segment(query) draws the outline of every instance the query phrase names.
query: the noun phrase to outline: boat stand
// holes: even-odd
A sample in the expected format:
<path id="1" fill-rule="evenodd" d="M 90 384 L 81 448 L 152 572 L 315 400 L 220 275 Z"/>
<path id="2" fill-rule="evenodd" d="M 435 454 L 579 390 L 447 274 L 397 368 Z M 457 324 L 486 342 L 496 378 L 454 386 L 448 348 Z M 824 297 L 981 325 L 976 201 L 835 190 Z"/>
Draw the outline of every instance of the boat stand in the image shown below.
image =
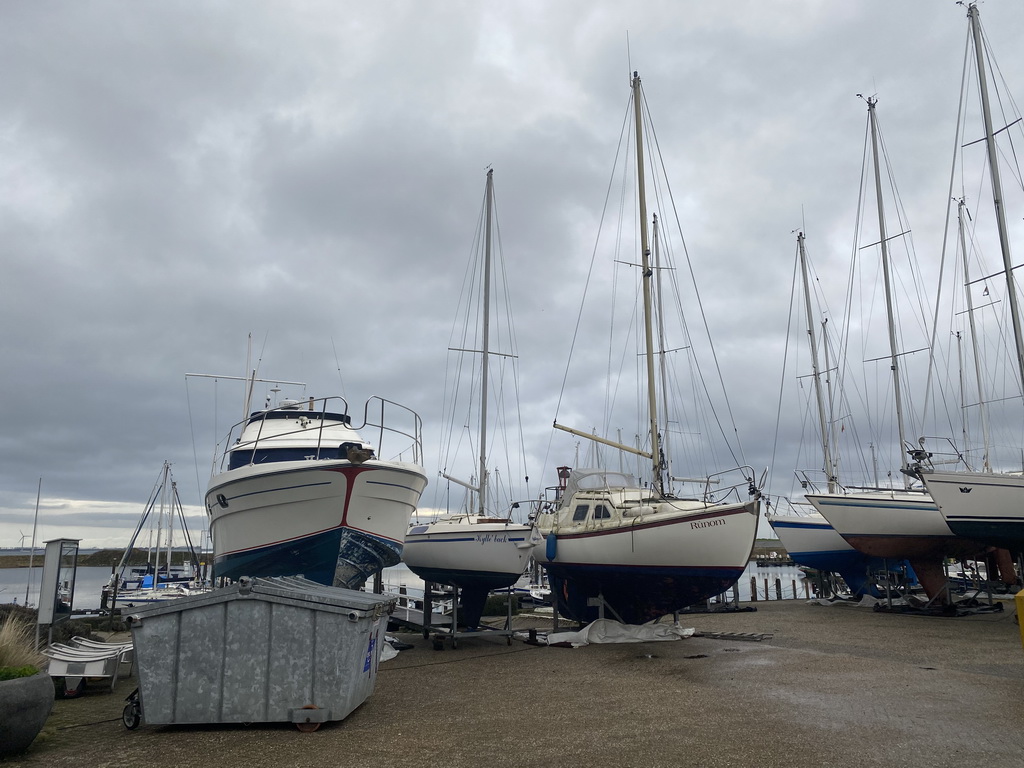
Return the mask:
<path id="1" fill-rule="evenodd" d="M 621 623 L 625 623 L 620 616 L 604 598 L 601 592 L 595 597 L 587 598 L 587 603 L 588 607 L 596 607 L 598 610 L 598 619 L 602 620 L 606 618 L 605 613 L 605 609 L 609 612 L 615 620 Z"/>
<path id="2" fill-rule="evenodd" d="M 503 590 L 495 590 L 491 594 L 506 594 L 506 620 L 503 628 L 480 627 L 459 631 L 458 610 L 460 590 L 453 587 L 452 602 L 451 624 L 447 626 L 431 624 L 435 583 L 424 582 L 423 639 L 429 639 L 433 630 L 433 646 L 435 650 L 443 650 L 445 638 L 450 638 L 453 650 L 458 648 L 458 639 L 472 637 L 505 637 L 507 644 L 511 645 L 513 632 L 512 625 L 512 608 L 514 597 L 514 590 L 510 587 Z"/>
<path id="3" fill-rule="evenodd" d="M 894 570 L 887 567 L 883 574 L 877 574 L 877 583 L 885 590 L 885 602 L 876 604 L 872 610 L 877 612 L 934 617 L 956 617 L 986 613 L 998 613 L 1004 610 L 1002 603 L 994 600 L 990 582 L 986 581 L 979 584 L 973 595 L 967 596 L 958 600 L 954 599 L 954 591 L 948 578 L 944 589 L 926 602 L 913 593 L 914 585 L 907 576 L 906 569 Z"/>

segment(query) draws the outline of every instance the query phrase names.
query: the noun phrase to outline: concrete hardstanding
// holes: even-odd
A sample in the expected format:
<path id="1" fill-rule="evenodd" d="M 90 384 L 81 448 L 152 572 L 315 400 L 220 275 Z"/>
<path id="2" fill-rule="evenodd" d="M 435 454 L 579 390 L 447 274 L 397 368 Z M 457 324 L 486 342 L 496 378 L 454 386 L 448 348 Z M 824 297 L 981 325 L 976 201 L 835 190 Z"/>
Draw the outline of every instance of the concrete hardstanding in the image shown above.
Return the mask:
<path id="1" fill-rule="evenodd" d="M 147 726 L 128 732 L 120 722 L 121 708 L 135 681 L 123 680 L 114 696 L 98 688 L 78 700 L 58 701 L 42 740 L 12 766 L 136 766 L 157 760 L 166 765 L 200 763 L 225 768 L 360 766 L 617 766 L 802 766 L 897 766 L 1017 768 L 1024 753 L 1024 658 L 1011 600 L 1006 612 L 950 619 L 881 614 L 864 609 L 815 606 L 799 601 L 756 603 L 757 611 L 683 617 L 699 636 L 674 642 L 558 648 L 477 638 L 460 641 L 458 649 L 437 651 L 418 635 L 402 635 L 416 646 L 381 664 L 375 693 L 343 722 L 326 724 L 314 733 L 299 733 L 292 725 Z M 547 630 L 547 621 L 516 618 Z M 749 640 L 760 632 L 772 639 Z"/>

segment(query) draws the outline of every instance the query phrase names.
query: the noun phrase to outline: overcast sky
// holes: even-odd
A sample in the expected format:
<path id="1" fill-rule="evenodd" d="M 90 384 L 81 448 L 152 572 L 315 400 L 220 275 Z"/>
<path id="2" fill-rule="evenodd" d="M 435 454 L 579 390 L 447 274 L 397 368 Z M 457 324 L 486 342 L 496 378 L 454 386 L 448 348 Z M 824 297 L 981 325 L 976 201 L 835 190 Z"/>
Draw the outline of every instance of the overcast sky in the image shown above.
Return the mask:
<path id="1" fill-rule="evenodd" d="M 967 24 L 966 9 L 950 0 L 738 0 L 730 3 L 564 1 L 554 2 L 108 2 L 0 4 L 0 394 L 5 405 L 0 437 L 0 546 L 16 546 L 31 533 L 39 478 L 43 478 L 37 538 L 81 537 L 83 546 L 124 546 L 165 460 L 171 461 L 182 499 L 198 517 L 216 438 L 242 414 L 241 385 L 185 377 L 186 372 L 245 376 L 249 334 L 264 377 L 306 382 L 305 396 L 345 395 L 356 406 L 375 393 L 410 406 L 424 419 L 428 504 L 433 503 L 449 334 L 489 166 L 494 168 L 503 248 L 516 315 L 525 436 L 532 492 L 555 481 L 554 466 L 574 462 L 572 438 L 551 437 L 558 402 L 598 424 L 601 404 L 562 394 L 562 378 L 635 68 L 643 81 L 732 403 L 744 461 L 760 469 L 772 463 L 797 229 L 804 227 L 820 276 L 834 278 L 839 306 L 853 240 L 866 113 L 860 94 L 877 96 L 886 144 L 921 262 L 933 261 L 941 246 Z M 981 5 L 983 24 L 1014 96 L 1024 90 L 1024 3 L 992 0 Z M 803 412 L 782 417 L 787 456 L 775 459 L 772 488 L 788 494 Z"/>

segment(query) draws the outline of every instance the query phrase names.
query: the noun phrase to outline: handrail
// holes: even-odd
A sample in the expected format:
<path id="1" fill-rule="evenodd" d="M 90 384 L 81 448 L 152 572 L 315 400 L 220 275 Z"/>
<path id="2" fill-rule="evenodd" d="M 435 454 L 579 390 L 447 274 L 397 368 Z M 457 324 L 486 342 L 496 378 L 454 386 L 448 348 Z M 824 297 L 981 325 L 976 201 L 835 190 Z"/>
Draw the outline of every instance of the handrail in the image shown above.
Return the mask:
<path id="1" fill-rule="evenodd" d="M 325 447 L 337 448 L 333 443 L 328 444 L 325 439 L 324 431 L 338 425 L 326 425 L 326 416 L 330 413 L 339 413 L 349 419 L 348 428 L 356 432 L 369 428 L 375 431 L 377 439 L 373 441 L 379 457 L 386 434 L 397 435 L 408 439 L 411 443 L 396 454 L 400 459 L 403 452 L 412 448 L 413 463 L 422 464 L 422 419 L 416 412 L 405 406 L 378 396 L 369 397 L 364 406 L 363 425 L 352 425 L 348 402 L 342 396 L 308 399 L 308 405 L 321 404 L 315 409 L 302 409 L 295 412 L 295 404 L 279 405 L 248 416 L 230 428 L 219 460 L 220 472 L 225 471 L 234 449 L 241 441 L 245 428 L 258 418 L 260 422 L 256 436 L 246 448 L 250 453 L 250 465 L 254 460 L 260 441 L 264 439 L 264 428 L 268 421 L 269 414 L 287 411 L 299 414 L 315 414 L 320 423 L 315 427 L 316 437 L 314 460 L 319 460 Z M 385 417 L 393 413 L 396 408 L 405 412 L 411 419 L 411 426 L 399 428 L 387 423 Z M 303 428 L 279 433 L 275 438 L 310 434 L 310 429 Z M 379 402 L 379 414 L 371 420 L 370 408 Z M 336 401 L 342 404 L 343 408 L 329 408 L 329 403 Z M 394 407 L 386 414 L 387 405 Z"/>

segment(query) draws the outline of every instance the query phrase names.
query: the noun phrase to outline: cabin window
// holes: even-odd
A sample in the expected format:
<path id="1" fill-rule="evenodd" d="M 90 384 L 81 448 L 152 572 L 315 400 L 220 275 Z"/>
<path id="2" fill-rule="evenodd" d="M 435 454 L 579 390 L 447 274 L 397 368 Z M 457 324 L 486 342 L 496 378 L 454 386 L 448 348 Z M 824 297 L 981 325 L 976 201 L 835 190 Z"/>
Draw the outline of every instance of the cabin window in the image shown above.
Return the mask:
<path id="1" fill-rule="evenodd" d="M 596 520 L 610 519 L 611 515 L 610 511 L 603 505 L 599 505 L 595 507 L 594 518 Z"/>
<path id="2" fill-rule="evenodd" d="M 340 448 L 324 445 L 318 452 L 310 454 L 310 447 L 280 448 L 258 448 L 254 451 L 250 448 L 233 450 L 229 459 L 229 469 L 233 469 L 251 464 L 261 464 L 274 462 L 325 459 L 341 459 Z"/>
<path id="3" fill-rule="evenodd" d="M 577 505 L 574 511 L 573 518 L 573 522 L 580 522 L 586 519 L 587 515 L 589 511 L 589 505 Z"/>

